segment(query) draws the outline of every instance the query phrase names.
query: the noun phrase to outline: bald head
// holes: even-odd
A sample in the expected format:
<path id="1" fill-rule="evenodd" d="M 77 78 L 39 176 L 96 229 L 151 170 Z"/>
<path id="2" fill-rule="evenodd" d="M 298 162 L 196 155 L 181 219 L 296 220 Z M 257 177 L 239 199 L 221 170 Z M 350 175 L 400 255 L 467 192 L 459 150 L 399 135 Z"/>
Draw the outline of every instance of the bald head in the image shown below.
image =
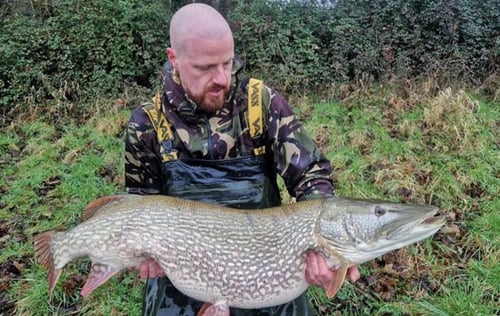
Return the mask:
<path id="1" fill-rule="evenodd" d="M 178 54 L 182 54 L 190 43 L 199 39 L 220 40 L 229 36 L 232 38 L 232 32 L 227 22 L 219 12 L 210 6 L 202 3 L 194 3 L 185 6 L 178 10 L 173 16 L 170 23 L 170 40 L 171 46 Z"/>
<path id="2" fill-rule="evenodd" d="M 203 4 L 197 3 L 187 5 L 178 10 L 172 18 L 170 25 L 170 46 L 166 51 L 169 61 L 173 68 L 172 77 L 175 82 L 181 85 L 188 97 L 203 110 L 211 113 L 221 109 L 224 105 L 229 93 L 232 74 L 232 67 L 234 56 L 234 41 L 230 27 L 222 15 L 210 6 Z"/>

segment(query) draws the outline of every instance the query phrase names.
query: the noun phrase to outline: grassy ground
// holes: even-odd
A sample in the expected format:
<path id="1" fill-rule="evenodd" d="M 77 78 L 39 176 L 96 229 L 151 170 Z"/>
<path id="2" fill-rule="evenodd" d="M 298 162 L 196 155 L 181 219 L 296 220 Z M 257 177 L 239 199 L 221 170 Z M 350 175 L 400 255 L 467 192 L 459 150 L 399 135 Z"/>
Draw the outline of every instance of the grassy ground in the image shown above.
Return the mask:
<path id="1" fill-rule="evenodd" d="M 321 290 L 314 288 L 310 290 L 312 300 L 322 315 L 492 315 L 500 313 L 500 228 L 499 197 L 500 157 L 499 153 L 500 107 L 499 102 L 478 98 L 477 94 L 451 89 L 433 93 L 418 89 L 400 91 L 395 88 L 353 90 L 340 101 L 310 104 L 306 98 L 298 102 L 297 111 L 334 166 L 333 175 L 338 195 L 362 198 L 377 198 L 405 202 L 431 203 L 440 207 L 440 213 L 446 214 L 449 223 L 432 238 L 413 246 L 387 254 L 361 267 L 362 278 L 354 284 L 346 283 L 335 298 L 328 301 Z M 42 231 L 67 228 L 79 222 L 82 208 L 93 199 L 104 195 L 123 191 L 123 161 L 121 136 L 133 102 L 121 99 L 88 105 L 83 115 L 73 115 L 69 106 L 54 106 L 50 110 L 22 116 L 4 128 L 0 138 L 0 315 L 139 315 L 143 281 L 130 271 L 112 279 L 83 301 L 78 294 L 89 268 L 88 259 L 76 260 L 65 269 L 51 302 L 47 294 L 47 274 L 33 259 L 33 236 Z"/>

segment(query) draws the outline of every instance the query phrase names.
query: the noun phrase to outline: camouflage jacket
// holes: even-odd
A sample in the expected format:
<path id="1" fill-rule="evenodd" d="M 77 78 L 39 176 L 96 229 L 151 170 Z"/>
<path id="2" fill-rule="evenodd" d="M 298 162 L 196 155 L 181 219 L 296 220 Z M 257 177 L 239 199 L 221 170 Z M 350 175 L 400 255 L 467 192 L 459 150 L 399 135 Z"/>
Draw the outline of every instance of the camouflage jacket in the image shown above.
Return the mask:
<path id="1" fill-rule="evenodd" d="M 256 145 L 255 140 L 250 137 L 247 121 L 248 109 L 247 91 L 248 77 L 239 81 L 238 74 L 243 64 L 235 59 L 230 93 L 223 109 L 213 114 L 205 113 L 186 97 L 182 88 L 173 77 L 169 65 L 165 69 L 165 85 L 162 97 L 162 106 L 174 135 L 173 147 L 178 151 L 178 158 L 205 159 L 215 160 L 236 158 L 254 155 L 252 150 Z M 331 165 L 308 135 L 285 99 L 266 84 L 263 93 L 263 117 L 265 124 L 264 139 L 266 151 L 275 170 L 283 179 L 290 195 L 300 200 L 315 196 L 332 195 L 333 191 L 331 179 Z M 164 193 L 159 145 L 154 128 L 141 106 L 133 111 L 127 127 L 125 138 L 125 185 L 130 193 L 160 194 Z"/>

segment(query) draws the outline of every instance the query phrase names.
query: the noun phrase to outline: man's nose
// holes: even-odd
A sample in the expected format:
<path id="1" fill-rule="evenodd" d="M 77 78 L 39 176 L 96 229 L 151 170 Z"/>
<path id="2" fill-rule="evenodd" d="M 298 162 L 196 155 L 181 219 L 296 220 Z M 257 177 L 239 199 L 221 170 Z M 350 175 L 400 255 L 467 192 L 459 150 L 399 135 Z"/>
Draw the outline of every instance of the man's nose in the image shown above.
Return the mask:
<path id="1" fill-rule="evenodd" d="M 227 83 L 228 77 L 225 70 L 223 65 L 220 65 L 215 68 L 213 76 L 213 82 L 216 84 L 225 86 Z"/>

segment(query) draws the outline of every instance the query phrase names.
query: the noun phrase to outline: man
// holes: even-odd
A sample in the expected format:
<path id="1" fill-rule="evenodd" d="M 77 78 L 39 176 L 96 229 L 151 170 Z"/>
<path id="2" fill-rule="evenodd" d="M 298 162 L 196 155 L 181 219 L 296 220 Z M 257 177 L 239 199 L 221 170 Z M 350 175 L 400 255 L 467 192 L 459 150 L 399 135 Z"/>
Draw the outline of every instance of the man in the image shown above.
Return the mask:
<path id="1" fill-rule="evenodd" d="M 261 208 L 279 205 L 281 201 L 276 180 L 277 173 L 283 178 L 289 193 L 299 201 L 332 195 L 331 166 L 302 128 L 285 99 L 266 85 L 257 91 L 260 97 L 252 100 L 262 105 L 257 114 L 249 112 L 248 98 L 249 80 L 238 77 L 243 64 L 235 58 L 232 32 L 227 22 L 216 10 L 207 5 L 196 3 L 182 7 L 172 18 L 170 26 L 171 47 L 167 49 L 168 62 L 165 67 L 165 85 L 163 93 L 156 98 L 154 104 L 148 104 L 134 110 L 128 125 L 125 143 L 126 173 L 126 187 L 130 194 L 163 194 L 239 208 Z M 173 287 L 157 263 L 151 259 L 140 264 L 140 275 L 148 278 L 144 298 L 143 315 L 195 315 L 203 303 L 185 296 Z M 232 315 L 313 315 L 305 293 L 286 305 L 258 310 L 232 309 Z M 323 256 L 310 251 L 306 258 L 306 278 L 310 283 L 326 288 L 336 272 L 329 269 Z M 359 278 L 359 271 L 355 267 L 348 272 L 352 281 Z M 263 124 L 257 124 L 260 117 Z"/>

